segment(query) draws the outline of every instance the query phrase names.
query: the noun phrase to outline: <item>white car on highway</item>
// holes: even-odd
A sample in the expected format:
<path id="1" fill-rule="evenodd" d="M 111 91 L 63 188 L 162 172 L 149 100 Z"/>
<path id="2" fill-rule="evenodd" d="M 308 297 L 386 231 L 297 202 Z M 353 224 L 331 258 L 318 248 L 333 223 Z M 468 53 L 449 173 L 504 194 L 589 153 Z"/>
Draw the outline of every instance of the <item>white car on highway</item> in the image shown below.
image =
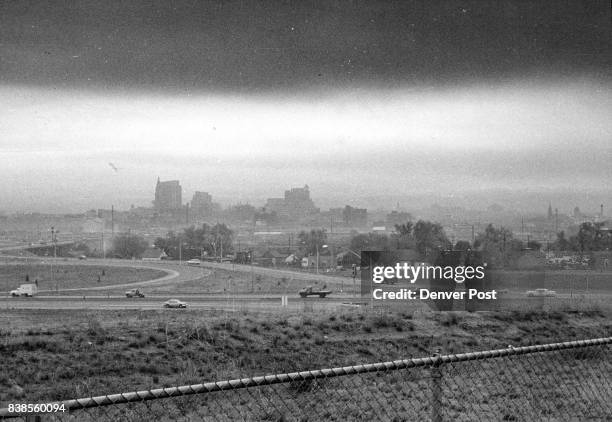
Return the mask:
<path id="1" fill-rule="evenodd" d="M 187 265 L 194 266 L 199 266 L 201 263 L 202 262 L 198 259 L 191 259 L 187 261 L 186 260 Z"/>
<path id="2" fill-rule="evenodd" d="M 526 291 L 526 295 L 529 297 L 554 297 L 557 295 L 555 291 L 544 288 L 538 288 L 538 289 Z"/>
<path id="3" fill-rule="evenodd" d="M 181 301 L 177 299 L 171 299 L 167 301 L 163 304 L 164 309 L 165 308 L 187 308 L 187 303 Z"/>

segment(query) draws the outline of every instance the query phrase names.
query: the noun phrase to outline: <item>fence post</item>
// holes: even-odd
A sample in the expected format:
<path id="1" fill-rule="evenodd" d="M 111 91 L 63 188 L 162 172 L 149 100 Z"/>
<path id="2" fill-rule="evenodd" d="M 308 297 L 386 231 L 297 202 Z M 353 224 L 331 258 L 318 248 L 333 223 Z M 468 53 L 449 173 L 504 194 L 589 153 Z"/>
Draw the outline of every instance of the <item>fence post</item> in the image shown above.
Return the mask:
<path id="1" fill-rule="evenodd" d="M 442 406 L 442 387 L 441 382 L 442 376 L 442 372 L 440 363 L 438 359 L 440 355 L 441 350 L 437 349 L 433 356 L 434 362 L 431 368 L 431 377 L 432 381 L 431 390 L 431 422 L 442 422 L 442 416 L 441 412 Z"/>

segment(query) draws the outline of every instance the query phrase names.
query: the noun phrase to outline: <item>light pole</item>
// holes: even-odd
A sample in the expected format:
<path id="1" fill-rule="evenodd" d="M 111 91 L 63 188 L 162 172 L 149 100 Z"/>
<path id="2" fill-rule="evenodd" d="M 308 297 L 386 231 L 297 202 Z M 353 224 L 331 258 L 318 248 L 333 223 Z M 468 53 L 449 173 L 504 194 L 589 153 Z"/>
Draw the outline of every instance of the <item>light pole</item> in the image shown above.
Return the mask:
<path id="1" fill-rule="evenodd" d="M 53 266 L 56 256 L 56 239 L 54 226 L 52 226 L 51 229 L 51 240 L 53 244 L 54 255 L 52 260 L 51 261 L 51 269 L 52 285 L 54 285 L 55 286 L 56 294 L 58 294 L 58 287 L 55 280 L 54 273 L 54 264 Z"/>
<path id="2" fill-rule="evenodd" d="M 319 274 L 319 250 L 318 243 L 316 243 L 316 274 Z"/>
<path id="3" fill-rule="evenodd" d="M 248 254 L 249 258 L 251 275 L 251 291 L 254 292 L 254 279 L 253 260 L 253 252 L 251 249 Z"/>
<path id="4" fill-rule="evenodd" d="M 101 248 L 104 261 L 106 258 L 105 254 L 104 239 L 104 221 L 102 221 L 101 230 Z"/>
<path id="5" fill-rule="evenodd" d="M 319 274 L 319 254 L 318 243 L 317 246 L 317 274 Z M 329 246 L 326 244 L 325 244 L 320 247 L 323 249 L 329 249 Z"/>

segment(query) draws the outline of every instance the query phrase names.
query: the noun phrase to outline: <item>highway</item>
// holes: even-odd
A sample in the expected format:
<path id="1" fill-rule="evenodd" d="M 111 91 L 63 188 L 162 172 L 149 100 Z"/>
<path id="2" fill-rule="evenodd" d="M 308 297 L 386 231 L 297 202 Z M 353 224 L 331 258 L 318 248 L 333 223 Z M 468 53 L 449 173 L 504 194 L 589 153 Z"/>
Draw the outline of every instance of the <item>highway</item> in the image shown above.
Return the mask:
<path id="1" fill-rule="evenodd" d="M 241 310 L 264 310 L 301 309 L 306 307 L 327 308 L 331 309 L 353 302 L 352 298 L 348 297 L 311 298 L 303 299 L 296 295 L 288 297 L 288 303 L 286 307 L 281 307 L 281 295 L 220 295 L 204 295 L 148 296 L 144 298 L 128 298 L 120 296 L 102 296 L 98 295 L 86 296 L 67 295 L 59 296 L 36 296 L 32 298 L 14 298 L 6 297 L 0 298 L 0 309 L 70 309 L 93 310 L 113 310 L 121 309 L 142 310 L 185 311 L 181 309 L 164 309 L 162 305 L 167 299 L 174 298 L 186 302 L 188 306 L 187 310 L 192 309 Z"/>
<path id="2" fill-rule="evenodd" d="M 184 310 L 162 308 L 162 303 L 171 298 L 181 299 L 189 304 L 188 309 L 245 310 L 260 310 L 307 309 L 311 310 L 330 309 L 354 302 L 350 296 L 337 294 L 325 299 L 317 298 L 301 299 L 295 292 L 288 296 L 288 303 L 286 307 L 281 307 L 281 294 L 260 294 L 236 295 L 216 293 L 203 295 L 185 294 L 149 295 L 145 298 L 129 298 L 118 296 L 117 288 L 124 289 L 151 286 L 169 286 L 210 276 L 212 271 L 219 269 L 258 275 L 265 277 L 296 279 L 325 283 L 327 286 L 353 283 L 351 278 L 320 274 L 229 263 L 203 262 L 201 266 L 189 266 L 185 262 L 169 261 L 137 261 L 110 259 L 94 259 L 80 260 L 72 258 L 18 257 L 4 255 L 6 263 L 39 261 L 47 263 L 52 261 L 58 265 L 70 265 L 81 266 L 96 265 L 156 269 L 166 271 L 166 276 L 157 279 L 111 285 L 63 289 L 58 292 L 42 290 L 34 298 L 13 298 L 5 296 L 8 292 L 0 292 L 0 309 L 66 309 L 107 310 L 120 309 L 173 311 L 184 312 Z"/>
<path id="3" fill-rule="evenodd" d="M 124 288 L 145 286 L 155 284 L 168 284 L 194 280 L 208 276 L 211 269 L 218 269 L 279 278 L 297 279 L 315 282 L 321 282 L 329 285 L 352 284 L 353 280 L 348 277 L 337 276 L 300 271 L 296 271 L 230 263 L 204 262 L 199 266 L 189 266 L 185 262 L 171 261 L 142 261 L 111 259 L 98 259 L 90 258 L 86 260 L 80 260 L 73 258 L 30 257 L 0 256 L 6 260 L 16 260 L 23 262 L 41 261 L 45 263 L 53 262 L 59 265 L 93 265 L 116 266 L 138 268 L 146 268 L 166 271 L 168 276 L 158 279 L 122 284 L 72 289 L 80 291 L 87 290 L 111 290 L 118 287 Z"/>

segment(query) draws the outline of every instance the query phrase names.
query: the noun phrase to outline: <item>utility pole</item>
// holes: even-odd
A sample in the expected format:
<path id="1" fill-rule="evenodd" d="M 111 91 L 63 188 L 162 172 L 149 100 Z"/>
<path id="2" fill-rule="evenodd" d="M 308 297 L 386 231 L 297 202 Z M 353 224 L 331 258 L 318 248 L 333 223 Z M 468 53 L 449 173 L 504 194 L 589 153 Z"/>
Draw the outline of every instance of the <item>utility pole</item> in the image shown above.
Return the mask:
<path id="1" fill-rule="evenodd" d="M 53 258 L 51 262 L 51 269 L 52 283 L 55 287 L 56 293 L 58 293 L 58 286 L 57 286 L 54 274 L 54 264 L 53 266 L 56 256 L 56 251 L 55 230 L 53 225 L 51 228 L 51 240 L 54 246 L 54 254 Z"/>
<path id="2" fill-rule="evenodd" d="M 319 274 L 319 252 L 318 241 L 316 244 L 316 274 Z"/>
<path id="3" fill-rule="evenodd" d="M 219 243 L 219 222 L 217 219 L 217 234 L 215 237 L 215 245 L 218 245 Z M 217 255 L 216 258 L 219 259 L 219 252 L 215 246 L 215 255 Z"/>
<path id="4" fill-rule="evenodd" d="M 102 223 L 101 240 L 101 248 L 104 261 L 106 258 L 105 254 L 104 239 L 104 223 Z"/>
<path id="5" fill-rule="evenodd" d="M 251 275 L 251 291 L 254 292 L 254 279 L 253 260 L 253 250 L 249 251 L 249 256 Z"/>
<path id="6" fill-rule="evenodd" d="M 111 205 L 111 229 L 112 241 L 114 241 L 114 205 Z"/>

